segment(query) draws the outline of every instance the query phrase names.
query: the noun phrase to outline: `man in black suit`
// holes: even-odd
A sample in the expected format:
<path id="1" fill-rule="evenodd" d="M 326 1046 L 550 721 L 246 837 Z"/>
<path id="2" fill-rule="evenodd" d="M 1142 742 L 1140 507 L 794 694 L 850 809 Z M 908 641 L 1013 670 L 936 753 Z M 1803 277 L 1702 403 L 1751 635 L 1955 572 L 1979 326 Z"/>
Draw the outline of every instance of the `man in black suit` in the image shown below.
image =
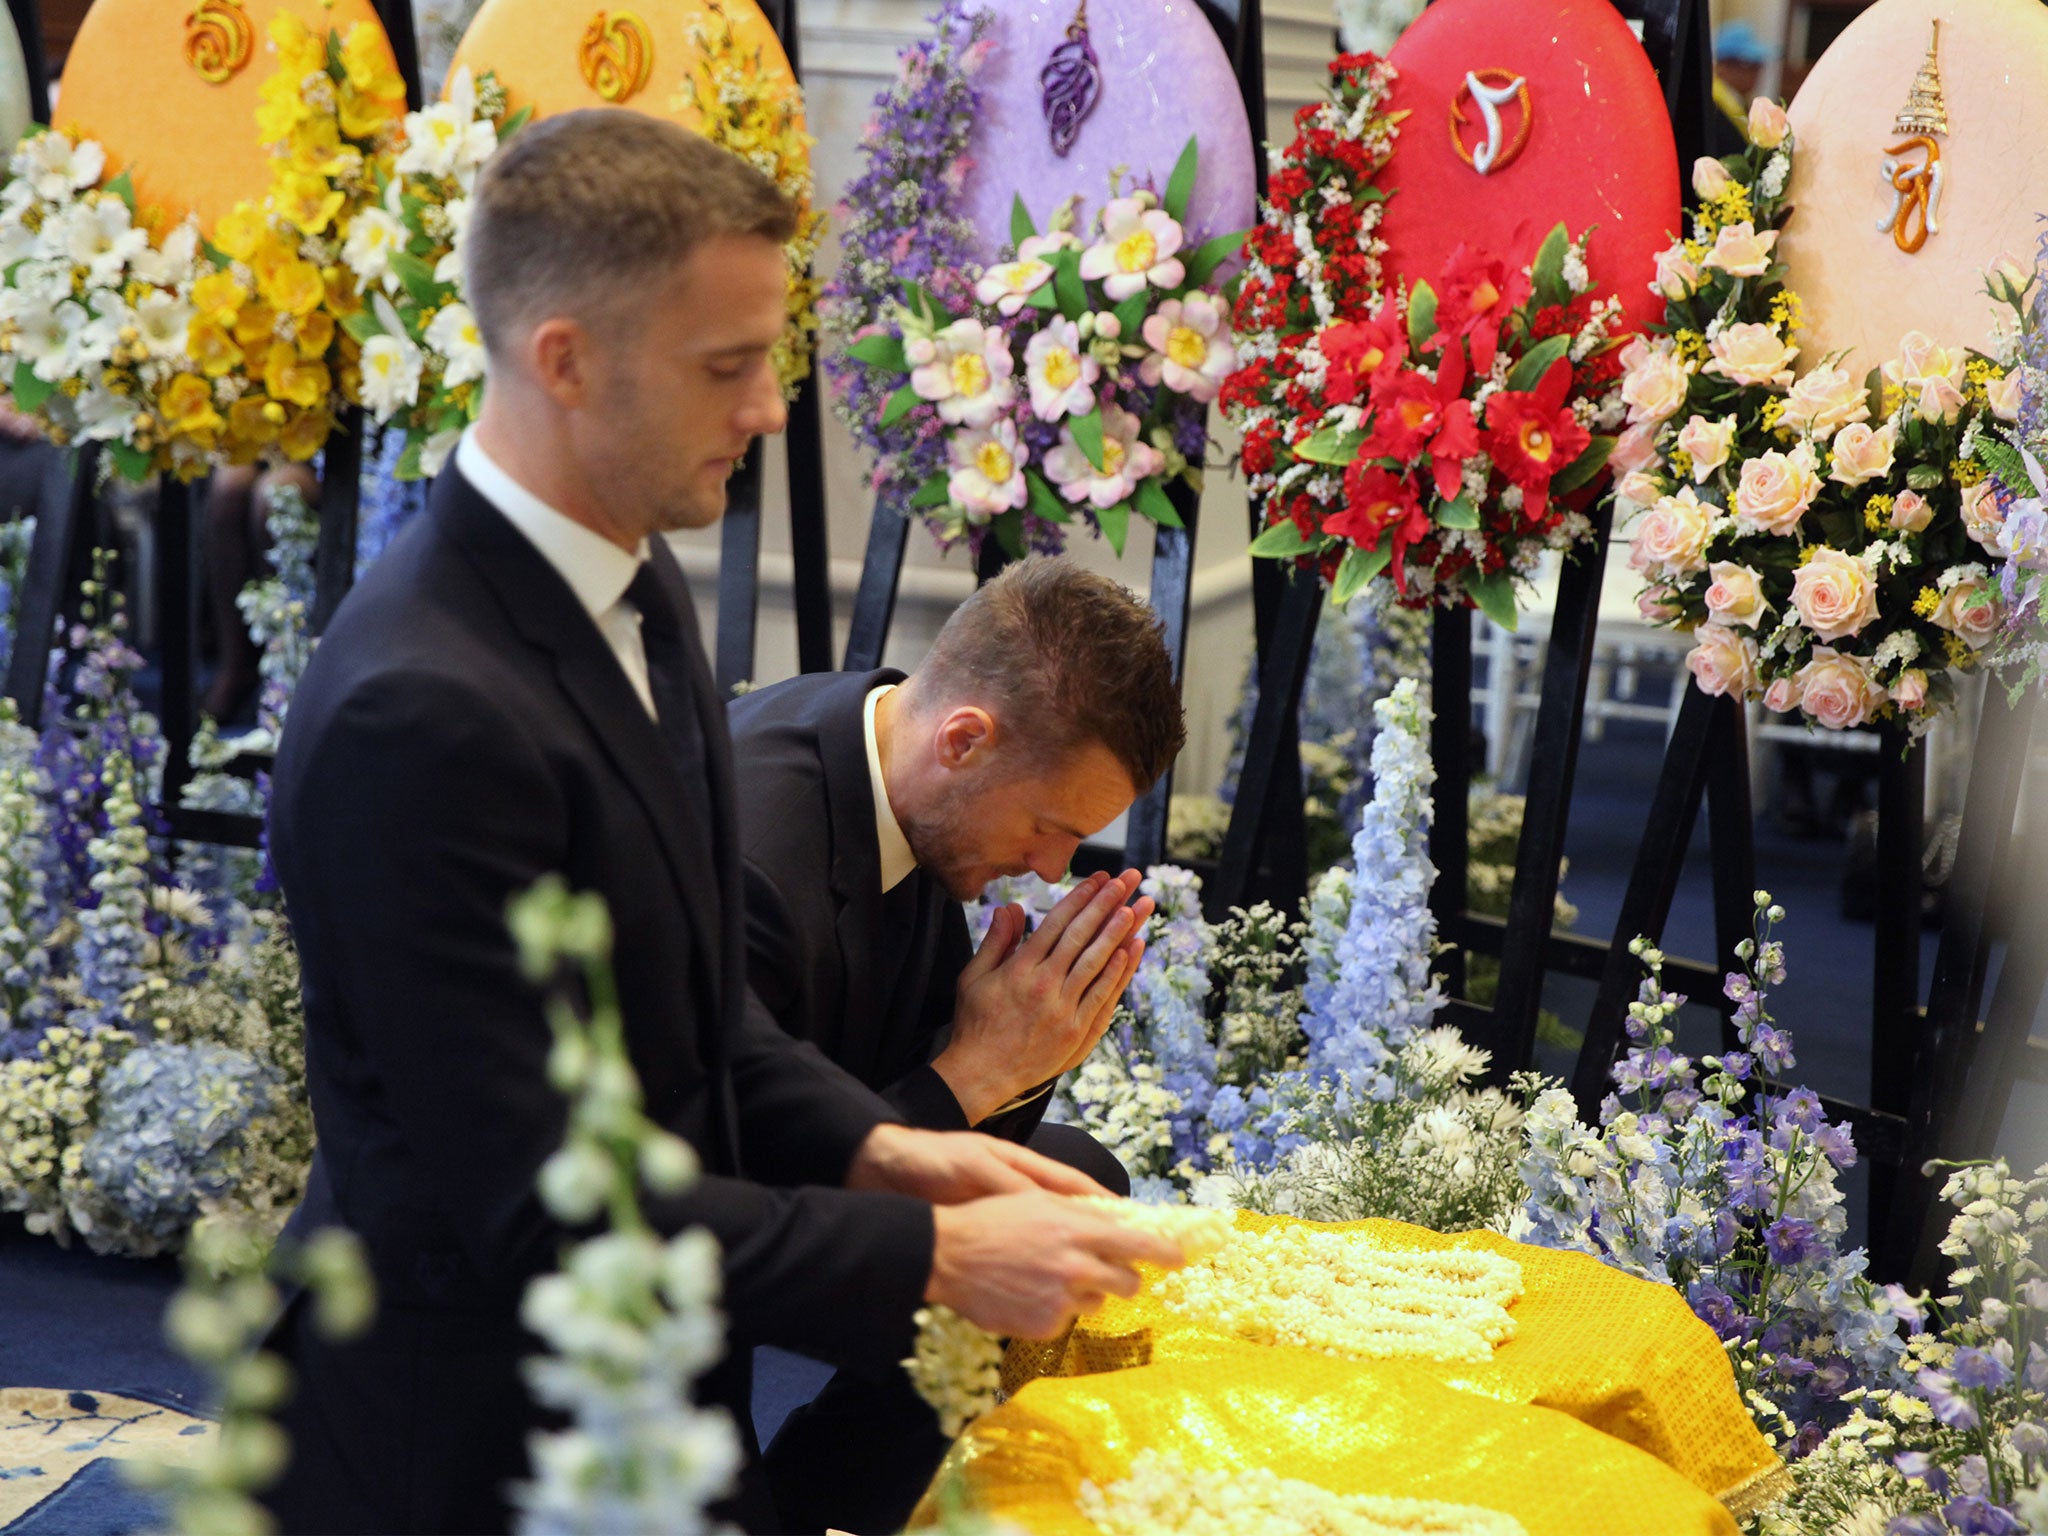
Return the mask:
<path id="1" fill-rule="evenodd" d="M 1117 583 L 1064 560 L 1031 559 L 1008 568 L 953 613 L 915 673 L 811 674 L 755 691 L 731 703 L 747 893 L 749 971 L 754 991 L 790 1034 L 810 1042 L 884 1096 L 915 1126 L 978 1130 L 1031 1146 L 1127 1193 L 1127 1173 L 1078 1127 L 1041 1123 L 1055 1081 L 1093 1050 L 1142 954 L 1149 899 L 1128 906 L 1140 873 L 1084 880 L 1028 937 L 1018 908 L 999 908 L 978 953 L 972 950 L 962 905 L 994 878 L 1028 872 L 1060 879 L 1083 839 L 1107 825 L 1163 773 L 1184 741 L 1183 714 L 1170 660 L 1152 611 Z M 842 1370 L 815 1402 L 793 1414 L 767 1455 L 779 1506 L 804 1529 L 897 1530 L 945 1448 L 930 1414 L 895 1373 Z"/>
<path id="2" fill-rule="evenodd" d="M 382 1298 L 371 1334 L 345 1346 L 322 1341 L 297 1303 L 277 1330 L 299 1385 L 285 1418 L 295 1456 L 272 1505 L 291 1531 L 472 1531 L 503 1529 L 508 1485 L 525 1474 L 525 1437 L 542 1422 L 517 1369 L 536 1344 L 516 1320 L 520 1292 L 570 1238 L 535 1196 L 537 1170 L 563 1138 L 567 1108 L 545 1073 L 551 1035 L 505 925 L 507 899 L 551 871 L 608 901 L 627 1044 L 652 1116 L 695 1146 L 706 1174 L 683 1195 L 646 1202 L 660 1231 L 706 1226 L 722 1250 L 730 1353 L 698 1386 L 749 1439 L 747 1360 L 758 1342 L 879 1369 L 907 1352 L 915 1307 L 943 1303 L 998 1333 L 1050 1337 L 1102 1294 L 1135 1290 L 1133 1264 L 1179 1253 L 1047 1192 L 1096 1188 L 1063 1167 L 993 1138 L 915 1131 L 843 1071 L 776 1028 L 747 994 L 730 746 L 681 575 L 659 534 L 718 519 L 726 477 L 753 437 L 783 425 L 769 352 L 783 330 L 790 207 L 758 172 L 683 129 L 629 112 L 596 111 L 530 125 L 495 156 L 476 189 L 464 244 L 467 290 L 491 362 L 485 406 L 423 517 L 382 558 L 335 616 L 294 700 L 277 767 L 271 843 L 301 954 L 318 1156 L 295 1232 L 340 1222 L 363 1239 Z M 727 1517 L 782 1530 L 751 1462 Z"/>

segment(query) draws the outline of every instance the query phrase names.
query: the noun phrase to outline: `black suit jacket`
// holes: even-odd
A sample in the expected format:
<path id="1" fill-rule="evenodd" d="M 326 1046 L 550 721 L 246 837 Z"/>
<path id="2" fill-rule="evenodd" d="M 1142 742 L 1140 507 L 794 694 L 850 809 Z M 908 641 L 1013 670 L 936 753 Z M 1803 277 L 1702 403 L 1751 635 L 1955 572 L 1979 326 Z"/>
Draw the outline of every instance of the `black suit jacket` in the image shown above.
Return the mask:
<path id="1" fill-rule="evenodd" d="M 339 609 L 297 692 L 277 764 L 270 842 L 303 961 L 310 1088 L 319 1139 L 314 1176 L 295 1228 L 341 1222 L 366 1243 L 383 1298 L 370 1340 L 339 1349 L 287 1329 L 303 1388 L 290 1420 L 298 1457 L 276 1502 L 290 1523 L 326 1529 L 485 1529 L 503 1522 L 502 1485 L 524 1471 L 524 1437 L 539 1418 L 509 1369 L 532 1345 L 515 1322 L 519 1293 L 570 1238 L 535 1196 L 536 1171 L 563 1139 L 567 1105 L 545 1076 L 551 1035 L 505 925 L 506 900 L 549 871 L 609 902 L 627 1043 L 652 1116 L 695 1146 L 705 1175 L 678 1198 L 647 1197 L 660 1231 L 707 1226 L 723 1251 L 729 1356 L 697 1391 L 748 1425 L 744 1346 L 768 1341 L 832 1361 L 882 1369 L 904 1354 L 932 1258 L 932 1212 L 921 1201 L 836 1187 L 863 1137 L 894 1114 L 838 1068 L 778 1030 L 748 996 L 729 742 L 680 572 L 659 539 L 651 557 L 684 620 L 704 761 L 686 774 L 570 587 L 511 524 L 453 469 L 438 481 L 428 515 L 398 540 Z"/>
<path id="2" fill-rule="evenodd" d="M 945 1082 L 929 1065 L 950 1031 L 957 978 L 973 953 L 964 914 L 935 877 L 918 868 L 887 898 L 882 891 L 872 785 L 865 750 L 864 701 L 873 687 L 903 681 L 900 671 L 810 674 L 748 693 L 728 705 L 739 775 L 740 828 L 745 861 L 749 974 L 755 993 L 788 1033 L 809 1041 L 888 1100 L 914 1124 L 935 1129 L 967 1129 L 967 1117 Z M 974 1128 L 1020 1142 L 1030 1138 L 1050 1097 L 1041 1095 Z"/>

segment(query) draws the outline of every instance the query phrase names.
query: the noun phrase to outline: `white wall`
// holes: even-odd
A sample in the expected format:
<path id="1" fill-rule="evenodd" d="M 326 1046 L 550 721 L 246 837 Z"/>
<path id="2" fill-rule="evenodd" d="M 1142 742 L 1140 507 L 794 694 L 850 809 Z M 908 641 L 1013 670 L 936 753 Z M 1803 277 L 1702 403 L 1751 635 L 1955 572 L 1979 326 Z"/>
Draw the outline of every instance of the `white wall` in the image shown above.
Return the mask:
<path id="1" fill-rule="evenodd" d="M 1198 534 L 1185 688 L 1190 740 L 1176 776 L 1177 789 L 1207 792 L 1218 780 L 1228 748 L 1224 725 L 1233 709 L 1251 644 L 1246 508 L 1242 488 L 1227 470 L 1210 474 Z M 893 77 L 897 50 L 925 34 L 928 0 L 806 0 L 800 40 L 820 206 L 831 208 L 859 168 L 855 144 L 873 96 Z M 1268 136 L 1284 143 L 1294 108 L 1319 94 L 1332 50 L 1331 10 L 1326 0 L 1267 0 Z M 845 431 L 828 412 L 826 422 L 827 498 L 838 655 L 843 648 L 871 510 L 863 465 Z M 973 587 L 965 552 L 942 556 L 921 529 L 914 529 L 886 661 L 897 666 L 913 666 L 948 613 Z M 786 492 L 779 450 L 771 450 L 764 502 L 762 584 L 755 682 L 777 681 L 796 672 Z M 1142 594 L 1148 587 L 1151 553 L 1150 526 L 1137 519 L 1121 562 L 1096 538 L 1077 538 L 1071 553 L 1091 567 L 1112 572 Z M 710 530 L 675 541 L 697 591 L 708 642 L 715 613 L 718 533 Z M 829 232 L 822 260 L 828 267 L 837 252 Z M 1212 457 L 1227 460 L 1226 443 Z"/>

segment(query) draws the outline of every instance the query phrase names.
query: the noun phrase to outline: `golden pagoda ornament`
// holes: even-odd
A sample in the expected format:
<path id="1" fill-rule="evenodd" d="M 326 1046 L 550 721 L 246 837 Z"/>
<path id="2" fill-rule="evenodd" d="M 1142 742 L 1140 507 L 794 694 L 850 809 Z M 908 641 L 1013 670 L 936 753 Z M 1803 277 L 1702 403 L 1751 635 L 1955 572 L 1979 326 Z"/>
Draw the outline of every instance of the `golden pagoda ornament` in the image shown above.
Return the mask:
<path id="1" fill-rule="evenodd" d="M 1949 125 L 1939 69 L 1938 54 L 1940 21 L 1935 19 L 1929 50 L 1915 75 L 1905 103 L 1895 120 L 1894 132 L 1905 137 L 1886 151 L 1882 170 L 1894 195 L 1890 214 L 1876 226 L 1879 232 L 1889 232 L 1901 253 L 1916 254 L 1930 236 L 1939 232 L 1938 211 L 1945 176 L 1935 135 L 1946 135 Z"/>

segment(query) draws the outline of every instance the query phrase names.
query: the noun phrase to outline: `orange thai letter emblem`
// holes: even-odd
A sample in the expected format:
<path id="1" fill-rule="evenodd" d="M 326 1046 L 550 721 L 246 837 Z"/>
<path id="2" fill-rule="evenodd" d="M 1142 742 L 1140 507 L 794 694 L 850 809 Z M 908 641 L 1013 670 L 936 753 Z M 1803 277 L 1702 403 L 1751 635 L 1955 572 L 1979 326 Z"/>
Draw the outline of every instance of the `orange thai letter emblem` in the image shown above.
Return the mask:
<path id="1" fill-rule="evenodd" d="M 584 80 L 606 102 L 620 105 L 645 88 L 653 68 L 653 46 L 647 25 L 633 12 L 621 11 L 610 14 L 598 10 L 586 27 L 579 46 L 579 63 Z"/>
<path id="2" fill-rule="evenodd" d="M 254 28 L 237 0 L 202 0 L 185 20 L 184 56 L 193 71 L 210 84 L 223 84 L 247 64 L 253 52 Z"/>

